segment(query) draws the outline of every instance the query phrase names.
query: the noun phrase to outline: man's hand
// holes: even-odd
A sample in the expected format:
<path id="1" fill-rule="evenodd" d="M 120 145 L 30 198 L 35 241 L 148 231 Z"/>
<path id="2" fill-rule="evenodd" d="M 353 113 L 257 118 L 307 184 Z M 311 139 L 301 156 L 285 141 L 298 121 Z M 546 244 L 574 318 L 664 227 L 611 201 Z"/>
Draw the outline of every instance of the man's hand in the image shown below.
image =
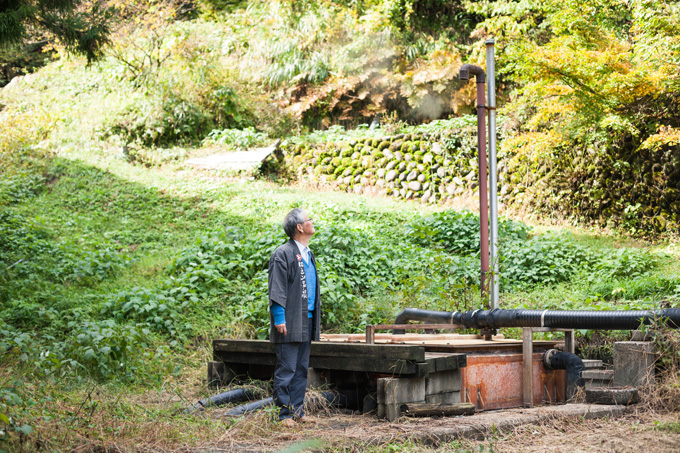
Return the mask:
<path id="1" fill-rule="evenodd" d="M 286 323 L 282 324 L 274 325 L 278 333 L 285 335 L 287 335 Z"/>

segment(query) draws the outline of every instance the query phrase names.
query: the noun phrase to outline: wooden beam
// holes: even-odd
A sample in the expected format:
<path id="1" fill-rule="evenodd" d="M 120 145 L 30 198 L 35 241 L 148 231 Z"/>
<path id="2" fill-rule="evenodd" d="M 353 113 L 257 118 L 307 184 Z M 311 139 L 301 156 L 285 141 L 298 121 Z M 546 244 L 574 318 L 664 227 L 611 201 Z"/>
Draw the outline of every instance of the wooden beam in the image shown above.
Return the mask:
<path id="1" fill-rule="evenodd" d="M 435 353 L 425 352 L 425 358 L 426 362 L 430 363 L 430 373 L 442 371 L 446 371 L 463 368 L 467 366 L 467 355 L 459 353 L 450 354 L 444 353 Z"/>
<path id="2" fill-rule="evenodd" d="M 397 376 L 400 375 L 413 375 L 419 372 L 419 364 L 413 361 L 386 359 L 375 357 L 355 357 L 357 358 L 345 357 L 310 356 L 310 367 L 317 369 L 356 371 L 363 371 Z"/>
<path id="3" fill-rule="evenodd" d="M 341 343 L 319 342 L 312 342 L 310 356 L 356 357 L 377 357 L 415 361 L 420 362 L 424 361 L 425 347 L 420 345 L 398 345 Z M 223 352 L 254 354 L 275 354 L 274 344 L 264 340 L 213 340 L 213 350 L 215 354 Z"/>
<path id="4" fill-rule="evenodd" d="M 266 353 L 275 354 L 274 344 L 265 340 L 257 340 L 221 339 L 219 340 L 213 340 L 213 351 L 219 351 L 240 352 L 257 354 Z"/>
<path id="5" fill-rule="evenodd" d="M 276 354 L 268 353 L 257 354 L 241 352 L 223 351 L 214 351 L 214 359 L 227 363 L 251 364 L 264 365 L 276 365 Z"/>

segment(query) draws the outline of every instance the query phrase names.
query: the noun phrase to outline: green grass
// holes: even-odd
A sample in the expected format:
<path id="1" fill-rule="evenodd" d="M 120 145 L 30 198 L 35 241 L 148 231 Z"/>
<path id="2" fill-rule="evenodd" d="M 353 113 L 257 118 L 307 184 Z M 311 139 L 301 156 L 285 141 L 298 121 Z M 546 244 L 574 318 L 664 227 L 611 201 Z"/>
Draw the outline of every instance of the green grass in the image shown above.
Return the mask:
<path id="1" fill-rule="evenodd" d="M 666 431 L 667 432 L 676 434 L 680 434 L 680 422 L 656 422 L 655 425 L 655 429 L 662 431 Z"/>
<path id="2" fill-rule="evenodd" d="M 183 417 L 180 410 L 206 393 L 203 377 L 213 337 L 262 338 L 267 331 L 266 260 L 272 247 L 283 240 L 279 222 L 292 208 L 304 205 L 319 231 L 311 245 L 319 257 L 327 332 L 361 331 L 367 323 L 387 323 L 405 306 L 451 311 L 479 308 L 476 250 L 468 250 L 474 222 L 464 223 L 467 248 L 455 255 L 446 242 L 460 226 L 455 216 L 436 225 L 445 233 L 440 238 L 424 226 L 419 241 L 410 236 L 413 226 L 445 208 L 376 197 L 367 197 L 195 170 L 179 161 L 168 160 L 151 167 L 125 160 L 119 144 L 97 133 L 106 122 L 95 106 L 102 100 L 115 111 L 117 97 L 103 89 L 105 72 L 97 68 L 87 70 L 65 61 L 42 70 L 23 90 L 1 96 L 7 112 L 16 112 L 15 123 L 0 129 L 2 168 L 0 194 L 0 356 L 0 416 L 7 417 L 0 433 L 0 448 L 69 450 L 84 445 L 121 445 L 129 449 L 141 441 L 169 446 L 200 444 L 219 437 L 225 428 L 219 421 Z M 550 239 L 550 261 L 533 251 L 528 264 L 515 264 L 519 278 L 501 293 L 501 308 L 632 309 L 679 305 L 680 289 L 677 238 L 653 244 L 631 240 L 617 233 L 569 228 Z M 35 129 L 46 117 L 56 122 L 46 131 Z M 540 271 L 555 281 L 546 285 L 531 273 Z M 516 249 L 525 254 L 528 241 L 518 238 Z M 206 150 L 186 148 L 187 156 L 204 154 Z M 539 239 L 548 227 L 535 225 Z M 519 332 L 508 329 L 506 336 L 517 336 Z"/>

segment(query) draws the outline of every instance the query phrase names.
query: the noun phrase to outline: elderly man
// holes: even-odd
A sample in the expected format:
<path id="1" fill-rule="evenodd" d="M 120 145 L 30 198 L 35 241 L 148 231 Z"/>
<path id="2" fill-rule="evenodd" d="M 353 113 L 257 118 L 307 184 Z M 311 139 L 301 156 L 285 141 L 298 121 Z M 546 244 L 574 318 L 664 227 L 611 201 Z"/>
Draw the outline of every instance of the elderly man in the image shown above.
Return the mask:
<path id="1" fill-rule="evenodd" d="M 290 239 L 276 250 L 270 258 L 268 279 L 269 289 L 270 321 L 270 341 L 274 343 L 277 357 L 277 362 L 274 375 L 274 401 L 280 409 L 279 418 L 285 425 L 292 426 L 295 420 L 302 422 L 309 422 L 313 420 L 304 416 L 304 398 L 306 390 L 311 340 L 319 340 L 320 322 L 320 288 L 315 258 L 308 246 L 310 239 L 315 232 L 313 221 L 309 219 L 304 210 L 297 208 L 287 214 L 283 223 L 284 231 Z"/>

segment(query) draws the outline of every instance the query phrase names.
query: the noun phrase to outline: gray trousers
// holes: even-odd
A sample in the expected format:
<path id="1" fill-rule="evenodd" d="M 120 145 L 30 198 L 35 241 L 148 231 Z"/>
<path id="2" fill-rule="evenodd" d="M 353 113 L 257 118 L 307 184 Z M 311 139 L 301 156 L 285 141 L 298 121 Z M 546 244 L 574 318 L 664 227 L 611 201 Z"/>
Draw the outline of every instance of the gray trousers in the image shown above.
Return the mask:
<path id="1" fill-rule="evenodd" d="M 311 340 L 306 342 L 280 343 L 275 344 L 277 363 L 274 373 L 273 394 L 275 404 L 280 408 L 279 415 L 280 420 L 293 417 L 299 418 L 304 416 L 304 399 L 306 391 Z M 313 325 L 312 318 L 309 318 L 309 327 L 311 333 Z"/>

